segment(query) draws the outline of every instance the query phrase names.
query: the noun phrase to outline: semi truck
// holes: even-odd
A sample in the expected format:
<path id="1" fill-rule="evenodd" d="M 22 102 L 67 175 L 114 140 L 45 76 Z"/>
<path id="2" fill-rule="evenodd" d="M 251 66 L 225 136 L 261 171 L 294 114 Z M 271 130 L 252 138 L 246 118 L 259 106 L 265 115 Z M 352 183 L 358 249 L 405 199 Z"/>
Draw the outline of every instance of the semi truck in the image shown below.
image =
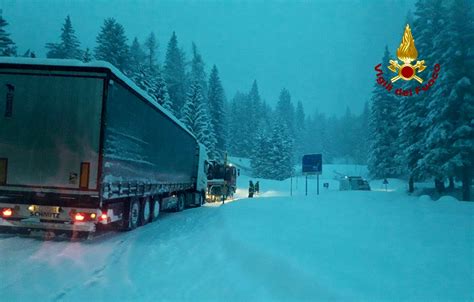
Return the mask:
<path id="1" fill-rule="evenodd" d="M 209 161 L 208 166 L 208 172 L 207 177 L 208 181 L 207 194 L 206 202 L 220 202 L 232 198 L 237 189 L 236 185 L 237 181 L 237 177 L 239 173 L 235 166 L 227 162 L 226 158 L 223 163 L 215 160 Z"/>
<path id="2" fill-rule="evenodd" d="M 113 66 L 105 62 L 84 63 L 72 60 L 30 59 L 24 58 L 1 58 L 0 64 L 0 225 L 2 229 L 30 232 L 79 233 L 93 234 L 99 227 L 106 226 L 123 230 L 131 230 L 156 220 L 161 210 L 182 211 L 187 207 L 203 205 L 207 188 L 207 157 L 205 149 L 184 125 Z"/>

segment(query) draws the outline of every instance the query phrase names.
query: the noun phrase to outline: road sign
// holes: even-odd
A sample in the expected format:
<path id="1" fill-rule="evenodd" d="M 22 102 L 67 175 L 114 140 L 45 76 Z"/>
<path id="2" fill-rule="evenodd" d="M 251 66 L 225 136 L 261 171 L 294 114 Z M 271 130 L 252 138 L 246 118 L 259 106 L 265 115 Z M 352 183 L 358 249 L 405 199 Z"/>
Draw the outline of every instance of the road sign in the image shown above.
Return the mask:
<path id="1" fill-rule="evenodd" d="M 303 156 L 302 165 L 302 171 L 303 173 L 314 174 L 318 174 L 318 175 L 322 173 L 322 154 L 308 154 Z"/>
<path id="2" fill-rule="evenodd" d="M 316 174 L 317 176 L 317 193 L 319 196 L 319 175 L 322 174 L 322 154 L 308 154 L 303 156 L 302 163 L 302 170 L 303 174 L 306 174 L 306 188 L 305 193 L 307 196 L 307 180 L 308 174 Z"/>

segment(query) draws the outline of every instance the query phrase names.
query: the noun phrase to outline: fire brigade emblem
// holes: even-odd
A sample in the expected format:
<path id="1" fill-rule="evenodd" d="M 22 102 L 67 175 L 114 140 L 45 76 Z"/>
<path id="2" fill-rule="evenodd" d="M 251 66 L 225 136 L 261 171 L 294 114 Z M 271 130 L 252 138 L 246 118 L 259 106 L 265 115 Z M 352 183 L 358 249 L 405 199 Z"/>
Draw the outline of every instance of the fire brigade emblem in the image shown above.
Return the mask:
<path id="1" fill-rule="evenodd" d="M 399 74 L 391 79 L 391 82 L 395 82 L 400 79 L 407 81 L 414 79 L 420 83 L 424 80 L 417 75 L 417 71 L 419 73 L 426 69 L 425 60 L 417 61 L 415 65 L 412 65 L 411 62 L 417 60 L 418 54 L 410 28 L 407 23 L 404 33 L 401 44 L 397 50 L 397 56 L 400 61 L 402 61 L 402 65 L 399 64 L 398 60 L 390 60 L 390 66 L 387 67 L 393 72 Z"/>

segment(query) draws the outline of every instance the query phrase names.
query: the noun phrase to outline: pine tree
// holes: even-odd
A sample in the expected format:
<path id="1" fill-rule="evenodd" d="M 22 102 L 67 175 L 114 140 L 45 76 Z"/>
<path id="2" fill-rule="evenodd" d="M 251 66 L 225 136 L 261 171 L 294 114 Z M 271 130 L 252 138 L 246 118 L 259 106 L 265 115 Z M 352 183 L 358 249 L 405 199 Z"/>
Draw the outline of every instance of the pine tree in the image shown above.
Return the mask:
<path id="1" fill-rule="evenodd" d="M 146 55 L 141 46 L 139 42 L 137 37 L 135 37 L 130 47 L 129 56 L 129 66 L 128 64 L 129 76 L 139 85 L 140 81 L 139 79 L 142 75 L 143 70 L 145 66 Z"/>
<path id="2" fill-rule="evenodd" d="M 71 20 L 69 14 L 65 20 L 65 21 L 61 30 L 60 41 L 59 43 L 47 43 L 45 47 L 49 50 L 47 53 L 48 58 L 68 59 L 72 59 L 83 60 L 83 52 L 80 48 L 80 43 L 78 39 L 75 34 L 75 30 L 73 28 Z"/>
<path id="3" fill-rule="evenodd" d="M 198 81 L 203 91 L 208 91 L 207 76 L 205 70 L 205 65 L 201 55 L 198 50 L 196 45 L 193 41 L 192 46 L 192 55 L 193 55 L 191 63 L 191 70 L 189 78 L 193 79 Z M 204 101 L 207 102 L 207 95 L 203 95 Z"/>
<path id="4" fill-rule="evenodd" d="M 291 100 L 291 96 L 289 92 L 286 88 L 283 88 L 280 93 L 279 99 L 276 108 L 276 114 L 279 119 L 288 127 L 289 131 L 291 137 L 294 137 L 295 131 L 294 121 L 295 113 L 295 109 L 293 104 Z"/>
<path id="5" fill-rule="evenodd" d="M 283 180 L 292 176 L 294 172 L 293 165 L 293 149 L 292 151 L 293 142 L 287 127 L 286 123 L 282 120 L 277 118 L 274 124 L 271 135 L 269 141 L 270 150 L 269 151 L 268 158 L 273 168 L 269 171 L 268 178 L 273 179 L 279 180 Z"/>
<path id="6" fill-rule="evenodd" d="M 248 94 L 237 92 L 233 98 L 230 105 L 231 109 L 229 113 L 229 153 L 238 157 L 244 157 L 249 158 L 251 155 L 251 147 L 254 136 L 250 130 L 249 117 L 249 103 L 250 105 Z"/>
<path id="7" fill-rule="evenodd" d="M 0 56 L 16 56 L 16 48 L 15 44 L 10 37 L 10 34 L 6 32 L 5 27 L 9 24 L 3 17 L 1 13 L 0 14 Z"/>
<path id="8" fill-rule="evenodd" d="M 186 100 L 186 86 L 185 61 L 183 52 L 179 49 L 176 35 L 174 31 L 168 44 L 165 62 L 164 67 L 164 78 L 168 88 L 168 92 L 171 100 L 173 104 L 174 111 L 179 113 L 184 104 Z"/>
<path id="9" fill-rule="evenodd" d="M 86 63 L 92 61 L 92 55 L 89 48 L 86 48 L 86 49 L 83 56 L 82 61 Z"/>
<path id="10" fill-rule="evenodd" d="M 209 78 L 208 91 L 208 100 L 210 111 L 210 119 L 211 125 L 214 131 L 216 139 L 215 151 L 217 158 L 223 159 L 225 152 L 226 148 L 227 124 L 225 120 L 226 113 L 224 109 L 225 97 L 224 89 L 223 89 L 217 68 L 214 64 Z"/>
<path id="11" fill-rule="evenodd" d="M 304 146 L 303 144 L 304 142 L 304 137 L 306 130 L 306 119 L 303 105 L 301 101 L 298 101 L 297 104 L 295 115 L 295 139 L 297 143 L 296 145 L 295 143 L 295 160 L 299 161 L 299 159 L 301 159 L 304 152 L 303 150 Z"/>
<path id="12" fill-rule="evenodd" d="M 291 100 L 291 95 L 287 89 L 283 88 L 280 93 L 279 99 L 277 103 L 275 111 L 277 119 L 282 122 L 285 128 L 286 126 L 288 137 L 294 140 L 296 136 L 295 121 L 295 109 L 293 104 Z M 291 157 L 294 163 L 295 158 L 293 153 Z"/>
<path id="13" fill-rule="evenodd" d="M 191 86 L 187 95 L 187 100 L 183 107 L 181 114 L 181 120 L 188 129 L 195 135 L 199 142 L 205 146 L 208 152 L 208 156 L 211 158 L 215 158 L 215 154 L 212 153 L 215 148 L 216 141 L 209 121 L 208 111 L 202 97 L 202 91 L 198 81 L 195 80 Z"/>
<path id="14" fill-rule="evenodd" d="M 442 68 L 436 89 L 430 94 L 431 98 L 428 107 L 427 130 L 425 134 L 425 139 L 427 150 L 420 163 L 434 178 L 442 180 L 445 176 L 451 178 L 457 177 L 463 181 L 463 200 L 470 200 L 470 186 L 474 164 L 474 128 L 472 124 L 472 118 L 474 114 L 474 90 L 473 86 L 474 80 L 474 26 L 472 14 L 472 4 L 468 1 L 453 1 L 447 10 L 450 14 L 433 14 L 433 20 L 437 22 L 433 34 L 433 50 Z M 444 8 L 441 3 L 434 2 L 432 6 L 432 12 Z"/>
<path id="15" fill-rule="evenodd" d="M 254 177 L 263 178 L 272 178 L 271 172 L 272 173 L 275 163 L 271 162 L 270 155 L 272 149 L 270 137 L 269 132 L 266 128 L 260 128 L 257 132 L 255 140 L 255 147 L 253 156 L 251 160 L 252 174 Z"/>
<path id="16" fill-rule="evenodd" d="M 257 140 L 257 137 L 267 132 L 263 123 L 265 122 L 262 118 L 262 103 L 259 92 L 258 85 L 255 79 L 248 94 L 248 101 L 245 105 L 247 109 L 246 118 L 241 121 L 246 123 L 244 131 L 245 131 L 251 139 L 248 148 L 247 152 L 252 160 L 260 160 L 255 157 L 259 156 L 257 149 L 259 148 Z"/>
<path id="17" fill-rule="evenodd" d="M 249 92 L 249 99 L 250 105 L 249 103 L 251 109 L 249 113 L 249 118 L 250 126 L 254 134 L 260 126 L 262 111 L 262 107 L 261 100 L 259 92 L 258 85 L 256 80 L 254 80 L 254 81 L 251 88 Z"/>
<path id="18" fill-rule="evenodd" d="M 397 110 L 397 104 L 394 96 L 381 87 L 379 84 L 375 84 L 372 97 L 371 114 L 370 118 L 371 138 L 371 145 L 368 164 L 369 172 L 375 177 L 379 178 L 394 177 L 399 175 L 399 168 L 395 159 L 397 152 L 398 126 L 396 114 Z M 391 56 L 386 46 L 382 62 L 389 62 Z M 390 74 L 385 63 L 382 67 L 384 74 Z"/>
<path id="19" fill-rule="evenodd" d="M 159 68 L 157 60 L 158 43 L 156 39 L 155 35 L 152 31 L 147 38 L 144 44 L 145 48 L 145 56 L 147 65 L 151 68 Z"/>
<path id="20" fill-rule="evenodd" d="M 124 73 L 130 74 L 129 67 L 129 48 L 127 44 L 127 40 L 123 26 L 116 22 L 115 18 L 106 18 L 100 32 L 96 39 L 97 45 L 95 48 L 95 59 L 108 61 Z"/>
<path id="21" fill-rule="evenodd" d="M 153 91 L 153 95 L 158 103 L 171 113 L 175 114 L 174 110 L 173 109 L 172 103 L 170 99 L 165 81 L 160 71 L 158 70 L 156 77 L 155 84 Z"/>

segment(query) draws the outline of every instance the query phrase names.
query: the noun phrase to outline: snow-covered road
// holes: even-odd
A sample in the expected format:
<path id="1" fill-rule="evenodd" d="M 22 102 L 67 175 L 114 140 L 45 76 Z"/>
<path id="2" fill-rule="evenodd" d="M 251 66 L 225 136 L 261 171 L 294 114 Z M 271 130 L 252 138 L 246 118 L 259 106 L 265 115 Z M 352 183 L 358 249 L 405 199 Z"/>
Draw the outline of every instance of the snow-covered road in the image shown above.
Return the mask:
<path id="1" fill-rule="evenodd" d="M 310 300 L 327 301 L 474 301 L 474 204 L 447 198 L 434 202 L 425 197 L 408 197 L 402 192 L 351 192 L 323 191 L 321 196 L 265 197 L 238 200 L 221 206 L 214 205 L 161 216 L 159 221 L 128 233 L 116 233 L 88 242 L 66 242 L 48 241 L 4 235 L 0 239 L 0 289 L 2 301 L 82 301 L 86 300 L 129 301 L 161 301 L 165 300 L 220 301 Z M 276 192 L 287 185 L 268 182 L 264 182 L 268 191 Z"/>

